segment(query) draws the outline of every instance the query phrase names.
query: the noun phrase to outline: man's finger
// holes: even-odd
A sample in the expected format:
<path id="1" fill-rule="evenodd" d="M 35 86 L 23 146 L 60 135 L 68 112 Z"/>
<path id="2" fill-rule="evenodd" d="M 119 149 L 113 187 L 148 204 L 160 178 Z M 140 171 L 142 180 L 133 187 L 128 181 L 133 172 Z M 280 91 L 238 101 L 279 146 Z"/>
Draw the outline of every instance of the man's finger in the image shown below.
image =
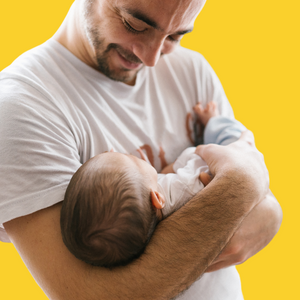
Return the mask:
<path id="1" fill-rule="evenodd" d="M 206 145 L 201 145 L 196 147 L 195 154 L 199 155 L 207 164 L 209 167 L 210 171 L 214 176 L 215 172 L 215 162 L 217 162 L 219 157 L 221 157 L 222 153 L 223 149 L 224 150 L 223 146 L 218 145 L 214 144 L 210 144 Z"/>

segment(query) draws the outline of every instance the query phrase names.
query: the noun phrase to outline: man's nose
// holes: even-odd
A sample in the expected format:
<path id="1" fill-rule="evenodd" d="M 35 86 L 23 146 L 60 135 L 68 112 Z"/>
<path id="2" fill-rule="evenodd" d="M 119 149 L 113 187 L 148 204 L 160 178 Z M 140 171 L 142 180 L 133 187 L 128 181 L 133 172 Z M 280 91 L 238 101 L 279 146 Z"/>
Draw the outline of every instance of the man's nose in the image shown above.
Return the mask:
<path id="1" fill-rule="evenodd" d="M 163 39 L 155 41 L 150 41 L 149 43 L 142 41 L 138 43 L 136 43 L 133 47 L 133 53 L 142 61 L 144 65 L 151 67 L 155 66 L 159 59 L 162 53 L 163 48 L 165 40 L 166 39 Z"/>

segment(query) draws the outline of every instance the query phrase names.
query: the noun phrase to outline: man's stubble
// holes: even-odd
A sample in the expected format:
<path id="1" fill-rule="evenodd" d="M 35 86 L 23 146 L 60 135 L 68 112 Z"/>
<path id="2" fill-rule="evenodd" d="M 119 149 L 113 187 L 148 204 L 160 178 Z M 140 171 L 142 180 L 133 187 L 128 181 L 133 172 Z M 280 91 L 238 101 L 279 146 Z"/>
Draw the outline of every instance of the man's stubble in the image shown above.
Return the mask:
<path id="1" fill-rule="evenodd" d="M 119 69 L 115 69 L 111 68 L 109 64 L 110 56 L 111 52 L 115 50 L 116 51 L 129 61 L 133 63 L 142 63 L 141 60 L 129 51 L 123 48 L 119 45 L 115 43 L 111 43 L 105 46 L 105 38 L 101 35 L 100 28 L 96 28 L 93 21 L 94 13 L 94 0 L 90 1 L 88 0 L 83 3 L 84 13 L 84 32 L 89 44 L 94 50 L 94 56 L 93 58 L 96 63 L 97 70 L 99 71 L 107 77 L 115 81 L 127 82 L 131 81 L 135 78 L 137 74 L 140 69 L 134 72 L 125 68 L 119 67 Z M 129 75 L 129 71 L 133 72 Z"/>

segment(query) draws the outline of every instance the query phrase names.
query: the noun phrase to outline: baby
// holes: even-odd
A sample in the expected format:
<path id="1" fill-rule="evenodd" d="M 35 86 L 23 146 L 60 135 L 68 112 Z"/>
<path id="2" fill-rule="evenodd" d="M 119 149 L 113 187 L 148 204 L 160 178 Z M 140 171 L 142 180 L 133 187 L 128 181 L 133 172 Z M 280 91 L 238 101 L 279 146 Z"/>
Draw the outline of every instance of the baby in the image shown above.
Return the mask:
<path id="1" fill-rule="evenodd" d="M 61 212 L 61 229 L 63 240 L 69 251 L 79 259 L 91 264 L 98 266 L 110 267 L 127 264 L 143 252 L 158 222 L 178 209 L 188 201 L 204 187 L 199 178 L 200 172 L 209 172 L 206 163 L 195 153 L 195 148 L 191 147 L 185 150 L 174 163 L 166 167 L 162 172 L 167 174 L 157 174 L 156 170 L 145 160 L 127 154 L 112 152 L 107 152 L 97 155 L 82 165 L 73 176 L 66 191 Z M 214 102 L 210 102 L 204 110 L 200 103 L 193 108 L 205 128 L 204 135 L 204 142 L 209 139 L 216 143 L 225 144 L 235 141 L 246 128 L 237 121 L 219 116 L 218 108 Z"/>

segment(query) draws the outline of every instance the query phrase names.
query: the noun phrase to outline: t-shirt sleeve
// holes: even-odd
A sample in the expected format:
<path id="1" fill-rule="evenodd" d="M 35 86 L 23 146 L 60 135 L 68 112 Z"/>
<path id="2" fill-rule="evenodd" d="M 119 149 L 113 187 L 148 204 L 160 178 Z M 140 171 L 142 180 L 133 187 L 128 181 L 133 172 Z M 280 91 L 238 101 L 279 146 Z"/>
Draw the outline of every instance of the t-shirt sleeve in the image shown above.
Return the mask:
<path id="1" fill-rule="evenodd" d="M 63 113 L 52 100 L 29 84 L 13 79 L 2 79 L 0 83 L 1 94 L 0 99 L 0 153 L 1 157 L 0 166 L 0 222 L 1 226 L 0 239 L 8 242 L 7 236 L 3 229 L 3 223 L 18 217 L 23 216 L 53 205 L 63 200 L 65 190 L 73 174 L 81 165 L 77 145 L 68 122 Z"/>

